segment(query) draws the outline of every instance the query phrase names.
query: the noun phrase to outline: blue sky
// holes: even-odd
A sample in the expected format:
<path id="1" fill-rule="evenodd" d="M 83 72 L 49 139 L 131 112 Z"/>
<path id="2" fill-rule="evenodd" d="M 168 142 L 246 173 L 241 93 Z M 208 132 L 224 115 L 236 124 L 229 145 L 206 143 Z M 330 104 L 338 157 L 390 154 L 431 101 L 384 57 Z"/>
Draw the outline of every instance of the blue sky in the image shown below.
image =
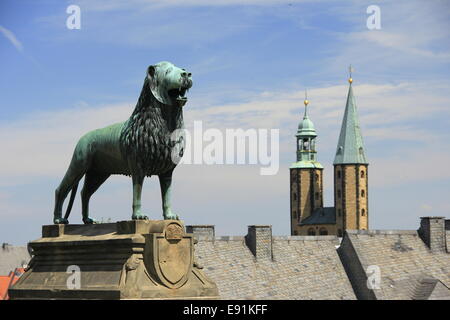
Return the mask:
<path id="1" fill-rule="evenodd" d="M 0 241 L 21 245 L 40 236 L 40 225 L 51 223 L 54 191 L 66 169 L 77 139 L 87 131 L 126 119 L 131 114 L 141 89 L 147 66 L 166 59 L 193 72 L 194 84 L 185 110 L 186 126 L 191 126 L 194 120 L 201 120 L 209 128 L 280 128 L 280 172 L 274 176 L 260 176 L 258 166 L 224 166 L 188 165 L 176 168 L 173 196 L 174 208 L 188 224 L 215 224 L 218 235 L 245 234 L 249 224 L 272 224 L 275 234 L 289 234 L 289 183 L 288 168 L 295 156 L 294 132 L 301 118 L 304 89 L 308 89 L 311 106 L 310 114 L 318 133 L 318 158 L 325 168 L 325 205 L 332 205 L 332 165 L 347 93 L 347 71 L 349 63 L 354 66 L 354 89 L 369 162 L 369 203 L 370 227 L 374 229 L 417 229 L 419 217 L 425 215 L 450 216 L 450 168 L 449 116 L 450 100 L 450 3 L 446 1 L 329 1 L 236 0 L 105 1 L 45 1 L 2 0 L 0 5 L 0 142 L 3 150 L 0 162 Z M 93 216 L 122 220 L 130 218 L 131 181 L 124 177 L 112 177 L 94 196 L 91 203 Z M 154 220 L 161 214 L 157 180 L 151 179 L 145 182 L 143 207 Z M 81 7 L 81 30 L 66 29 L 66 7 L 75 3 Z M 367 30 L 367 6 L 377 4 L 381 10 L 381 30 Z M 71 223 L 80 223 L 79 196 L 71 216 Z"/>

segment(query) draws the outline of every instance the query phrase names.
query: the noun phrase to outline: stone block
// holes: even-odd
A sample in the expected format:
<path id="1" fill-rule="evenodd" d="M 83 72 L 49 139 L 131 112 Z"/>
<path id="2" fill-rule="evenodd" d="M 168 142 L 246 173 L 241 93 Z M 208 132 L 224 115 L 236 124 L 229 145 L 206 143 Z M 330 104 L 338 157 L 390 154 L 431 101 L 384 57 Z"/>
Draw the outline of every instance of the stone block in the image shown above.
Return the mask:
<path id="1" fill-rule="evenodd" d="M 198 299 L 217 299 L 219 294 L 216 284 L 208 279 L 198 264 L 194 263 L 194 240 L 192 234 L 186 233 L 182 222 L 175 220 L 143 220 L 91 225 L 50 225 L 42 227 L 42 238 L 30 243 L 33 257 L 26 272 L 9 291 L 10 299 Z"/>

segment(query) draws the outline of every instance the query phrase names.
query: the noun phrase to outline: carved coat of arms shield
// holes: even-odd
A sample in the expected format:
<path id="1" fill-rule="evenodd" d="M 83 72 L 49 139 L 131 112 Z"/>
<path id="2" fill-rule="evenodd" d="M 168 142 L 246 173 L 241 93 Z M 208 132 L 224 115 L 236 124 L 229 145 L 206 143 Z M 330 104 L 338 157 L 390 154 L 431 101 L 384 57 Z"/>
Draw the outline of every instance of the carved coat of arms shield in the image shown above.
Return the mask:
<path id="1" fill-rule="evenodd" d="M 162 284 L 170 288 L 179 288 L 185 284 L 191 271 L 193 264 L 193 240 L 191 235 L 186 235 L 181 225 L 175 222 L 168 225 L 165 229 L 163 233 L 157 234 L 150 234 L 147 238 L 146 245 L 149 250 L 145 250 L 147 253 L 145 259 L 145 264 L 148 270 L 155 279 Z"/>

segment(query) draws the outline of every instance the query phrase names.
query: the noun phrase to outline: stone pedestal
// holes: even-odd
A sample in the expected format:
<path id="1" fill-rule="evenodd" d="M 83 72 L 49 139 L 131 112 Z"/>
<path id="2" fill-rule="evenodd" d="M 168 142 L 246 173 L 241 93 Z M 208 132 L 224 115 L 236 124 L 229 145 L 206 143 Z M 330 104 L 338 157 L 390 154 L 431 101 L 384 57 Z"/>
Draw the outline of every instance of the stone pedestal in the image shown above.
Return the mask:
<path id="1" fill-rule="evenodd" d="M 193 235 L 185 232 L 184 225 L 178 220 L 142 220 L 92 225 L 47 225 L 42 227 L 42 238 L 30 243 L 33 256 L 27 271 L 9 291 L 10 299 L 197 299 L 218 299 L 218 287 L 194 264 L 194 240 Z"/>

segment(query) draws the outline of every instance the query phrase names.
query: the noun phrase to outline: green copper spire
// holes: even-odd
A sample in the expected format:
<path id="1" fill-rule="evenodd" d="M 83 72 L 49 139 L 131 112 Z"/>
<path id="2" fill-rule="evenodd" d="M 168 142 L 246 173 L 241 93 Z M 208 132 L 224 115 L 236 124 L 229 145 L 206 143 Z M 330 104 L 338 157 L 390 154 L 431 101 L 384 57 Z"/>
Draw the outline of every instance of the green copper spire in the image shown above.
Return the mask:
<path id="1" fill-rule="evenodd" d="M 368 164 L 365 154 L 364 149 L 363 141 L 360 129 L 357 112 L 356 103 L 353 93 L 352 84 L 353 81 L 350 75 L 349 82 L 350 82 L 345 111 L 342 123 L 334 164 Z"/>
<path id="2" fill-rule="evenodd" d="M 297 144 L 297 161 L 290 168 L 323 168 L 321 164 L 316 161 L 315 139 L 317 136 L 313 122 L 309 119 L 307 111 L 308 106 L 309 102 L 307 99 L 306 92 L 305 93 L 305 98 L 304 102 L 305 108 L 303 119 L 299 124 L 298 129 L 296 136 Z"/>

